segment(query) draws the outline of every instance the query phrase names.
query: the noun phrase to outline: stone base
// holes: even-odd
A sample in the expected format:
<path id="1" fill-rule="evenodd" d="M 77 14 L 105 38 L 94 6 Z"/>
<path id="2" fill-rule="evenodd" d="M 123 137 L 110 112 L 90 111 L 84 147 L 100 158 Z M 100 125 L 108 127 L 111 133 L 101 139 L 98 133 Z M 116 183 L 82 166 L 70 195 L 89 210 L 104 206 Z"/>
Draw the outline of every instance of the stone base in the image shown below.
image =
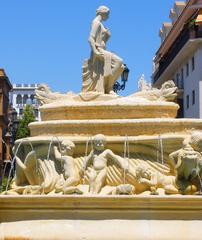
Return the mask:
<path id="1" fill-rule="evenodd" d="M 104 239 L 110 240 L 114 239 L 121 240 L 177 240 L 200 240 L 202 232 L 201 229 L 201 221 L 181 221 L 173 220 L 175 221 L 147 220 L 99 220 L 95 221 L 87 220 L 41 220 L 39 221 L 25 221 L 6 223 L 1 225 L 0 239 L 13 240 L 28 240 L 32 239 L 41 240 L 50 240 L 54 239 L 69 240 L 106 240 Z"/>
<path id="2" fill-rule="evenodd" d="M 83 196 L 0 196 L 0 239 L 66 239 L 64 240 L 82 239 L 89 240 L 110 239 L 153 240 L 173 240 L 177 239 L 184 240 L 201 239 L 202 233 L 202 196 L 170 196 L 166 197 L 154 196 L 102 196 L 104 197 Z"/>

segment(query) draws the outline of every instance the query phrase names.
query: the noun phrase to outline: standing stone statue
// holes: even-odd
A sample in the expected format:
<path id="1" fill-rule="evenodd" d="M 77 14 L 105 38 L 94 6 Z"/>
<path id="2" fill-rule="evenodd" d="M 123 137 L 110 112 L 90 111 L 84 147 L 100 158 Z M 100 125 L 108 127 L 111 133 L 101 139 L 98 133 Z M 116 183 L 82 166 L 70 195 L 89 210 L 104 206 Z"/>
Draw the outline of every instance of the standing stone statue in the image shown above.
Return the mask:
<path id="1" fill-rule="evenodd" d="M 92 23 L 91 30 L 89 38 L 89 42 L 92 49 L 90 59 L 85 60 L 83 67 L 83 79 L 82 92 L 96 92 L 105 94 L 109 94 L 113 93 L 113 86 L 117 79 L 119 78 L 123 71 L 124 67 L 122 59 L 113 53 L 106 50 L 106 43 L 110 36 L 109 30 L 105 28 L 102 22 L 108 19 L 109 13 L 109 9 L 105 6 L 100 6 L 96 12 L 96 16 Z"/>

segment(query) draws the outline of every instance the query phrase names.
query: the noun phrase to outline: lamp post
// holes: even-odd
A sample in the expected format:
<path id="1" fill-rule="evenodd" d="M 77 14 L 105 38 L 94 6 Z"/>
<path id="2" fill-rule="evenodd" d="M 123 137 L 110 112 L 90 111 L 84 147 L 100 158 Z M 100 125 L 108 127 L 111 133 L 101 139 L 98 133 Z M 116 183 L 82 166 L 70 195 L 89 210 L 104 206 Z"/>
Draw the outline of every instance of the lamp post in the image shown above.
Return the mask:
<path id="1" fill-rule="evenodd" d="M 5 135 L 5 143 L 6 151 L 4 163 L 6 161 L 10 162 L 11 161 L 10 156 L 11 155 L 10 150 L 10 146 L 11 148 L 10 143 L 12 135 L 11 136 L 10 132 L 7 132 Z"/>
<path id="2" fill-rule="evenodd" d="M 116 92 L 116 93 L 121 90 L 124 90 L 126 85 L 126 83 L 128 80 L 129 71 L 130 71 L 126 65 L 127 64 L 124 64 L 124 68 L 123 72 L 121 76 L 121 80 L 122 84 L 117 81 L 115 83 L 113 87 L 114 92 Z"/>

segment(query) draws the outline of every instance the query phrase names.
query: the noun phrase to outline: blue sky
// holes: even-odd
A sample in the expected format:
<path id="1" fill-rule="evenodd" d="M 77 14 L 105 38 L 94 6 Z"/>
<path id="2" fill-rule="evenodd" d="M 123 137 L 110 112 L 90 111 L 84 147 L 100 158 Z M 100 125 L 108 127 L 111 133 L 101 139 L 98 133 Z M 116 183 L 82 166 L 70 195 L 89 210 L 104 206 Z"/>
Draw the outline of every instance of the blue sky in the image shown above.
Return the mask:
<path id="1" fill-rule="evenodd" d="M 159 29 L 164 21 L 168 21 L 169 12 L 174 3 L 174 0 L 149 0 L 145 1 L 129 0 L 47 0 L 7 0 L 1 2 L 0 27 L 1 27 L 0 50 L 0 68 L 4 68 L 12 83 L 47 83 L 53 91 L 65 92 L 70 91 L 79 92 L 81 88 L 81 69 L 83 60 L 89 57 L 90 49 L 88 42 L 88 38 L 91 22 L 94 18 L 97 7 L 101 5 L 105 5 L 109 7 L 111 11 L 109 20 L 104 24 L 110 29 L 111 37 L 106 48 L 112 51 L 121 57 L 128 66 L 130 70 L 129 81 L 125 91 L 121 94 L 127 95 L 137 90 L 137 81 L 143 72 L 149 81 L 152 71 L 152 59 L 161 42 L 158 36 Z"/>

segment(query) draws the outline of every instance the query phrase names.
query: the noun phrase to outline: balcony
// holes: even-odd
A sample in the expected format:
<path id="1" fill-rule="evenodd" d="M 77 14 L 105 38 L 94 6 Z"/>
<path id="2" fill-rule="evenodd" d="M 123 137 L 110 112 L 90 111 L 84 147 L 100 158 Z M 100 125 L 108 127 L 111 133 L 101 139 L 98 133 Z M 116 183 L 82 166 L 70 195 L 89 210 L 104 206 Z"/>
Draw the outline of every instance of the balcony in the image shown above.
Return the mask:
<path id="1" fill-rule="evenodd" d="M 169 50 L 162 58 L 159 63 L 159 66 L 153 76 L 153 83 L 155 83 L 160 77 L 169 65 L 177 55 L 184 46 L 189 40 L 197 39 L 198 38 L 202 38 L 202 26 L 192 26 L 191 28 L 187 26 L 187 27 L 182 30 L 178 37 Z"/>

